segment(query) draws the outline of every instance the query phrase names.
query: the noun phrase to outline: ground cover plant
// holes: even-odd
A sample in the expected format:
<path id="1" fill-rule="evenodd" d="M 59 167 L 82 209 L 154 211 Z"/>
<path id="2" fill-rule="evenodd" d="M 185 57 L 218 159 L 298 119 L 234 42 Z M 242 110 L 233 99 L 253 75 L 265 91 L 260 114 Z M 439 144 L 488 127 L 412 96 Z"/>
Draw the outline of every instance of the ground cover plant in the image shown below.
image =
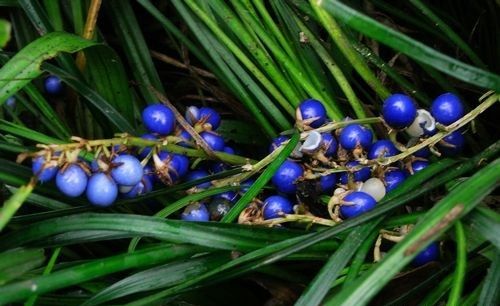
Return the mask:
<path id="1" fill-rule="evenodd" d="M 0 305 L 497 305 L 500 299 L 500 225 L 498 187 L 500 176 L 498 113 L 500 94 L 498 23 L 499 6 L 496 1 L 355 1 L 313 0 L 232 1 L 212 0 L 135 1 L 99 0 L 46 1 L 0 0 L 0 283 Z"/>

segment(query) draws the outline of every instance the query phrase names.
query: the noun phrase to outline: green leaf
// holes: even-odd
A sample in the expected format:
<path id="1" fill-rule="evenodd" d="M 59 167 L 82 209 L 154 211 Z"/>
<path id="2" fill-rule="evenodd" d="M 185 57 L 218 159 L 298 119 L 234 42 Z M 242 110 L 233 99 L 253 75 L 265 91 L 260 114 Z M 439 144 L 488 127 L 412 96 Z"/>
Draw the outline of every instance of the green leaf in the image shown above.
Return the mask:
<path id="1" fill-rule="evenodd" d="M 485 88 L 500 91 L 500 76 L 496 74 L 471 66 L 439 52 L 371 18 L 335 0 L 324 0 L 317 4 L 350 27 L 420 62 L 430 66 L 460 80 Z"/>
<path id="2" fill-rule="evenodd" d="M 9 22 L 3 19 L 0 19 L 0 48 L 4 48 L 7 43 L 10 39 L 11 31 L 11 26 Z"/>
<path id="3" fill-rule="evenodd" d="M 492 210 L 481 207 L 478 207 L 469 214 L 465 219 L 466 224 L 486 239 L 488 239 L 496 248 L 500 250 L 500 236 L 497 234 L 500 233 L 500 215 Z"/>
<path id="4" fill-rule="evenodd" d="M 39 38 L 22 49 L 0 69 L 0 105 L 2 105 L 9 97 L 13 95 L 33 79 L 41 75 L 42 72 L 40 68 L 41 64 L 46 60 L 54 57 L 60 52 L 68 52 L 72 53 L 97 44 L 72 34 L 61 32 L 53 32 Z"/>
<path id="5" fill-rule="evenodd" d="M 44 251 L 43 249 L 33 249 L 17 248 L 0 253 L 0 285 L 3 285 L 8 282 L 18 277 L 35 268 L 40 266 L 45 260 Z"/>
<path id="6" fill-rule="evenodd" d="M 12 217 L 18 210 L 33 190 L 34 186 L 34 182 L 31 182 L 19 188 L 8 200 L 4 202 L 2 207 L 0 210 L 0 233 L 8 223 Z"/>
<path id="7" fill-rule="evenodd" d="M 498 305 L 500 301 L 500 251 L 496 248 L 495 256 L 486 276 L 480 295 L 478 305 Z"/>

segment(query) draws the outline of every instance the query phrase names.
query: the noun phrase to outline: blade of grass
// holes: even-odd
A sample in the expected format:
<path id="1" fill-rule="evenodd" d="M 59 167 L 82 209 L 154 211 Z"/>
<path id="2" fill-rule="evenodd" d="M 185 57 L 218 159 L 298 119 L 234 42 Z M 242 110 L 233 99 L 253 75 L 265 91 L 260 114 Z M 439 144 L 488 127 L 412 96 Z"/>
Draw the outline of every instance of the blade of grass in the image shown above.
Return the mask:
<path id="1" fill-rule="evenodd" d="M 8 250 L 0 253 L 0 285 L 4 285 L 10 281 L 13 280 L 29 271 L 42 265 L 45 260 L 44 251 L 43 249 L 32 249 L 16 248 L 18 249 Z"/>
<path id="2" fill-rule="evenodd" d="M 47 13 L 48 21 L 49 19 L 54 31 L 63 31 L 64 29 L 62 17 L 63 15 L 61 10 L 59 1 L 51 0 L 43 0 L 43 4 Z"/>
<path id="3" fill-rule="evenodd" d="M 478 305 L 497 305 L 500 300 L 500 250 L 496 249 L 494 258 L 489 269 L 480 293 Z"/>
<path id="4" fill-rule="evenodd" d="M 454 273 L 452 285 L 448 300 L 447 305 L 459 305 L 460 300 L 466 276 L 467 262 L 467 247 L 465 234 L 463 225 L 459 220 L 455 225 L 455 238 L 457 251 L 455 272 Z"/>
<path id="5" fill-rule="evenodd" d="M 22 205 L 27 198 L 31 193 L 36 183 L 32 181 L 29 183 L 19 188 L 8 200 L 4 202 L 2 207 L 0 211 L 0 233 L 8 223 L 12 217 Z"/>
<path id="6" fill-rule="evenodd" d="M 358 276 L 362 269 L 365 262 L 366 257 L 368 253 L 372 249 L 375 244 L 374 241 L 378 238 L 379 231 L 373 231 L 371 235 L 366 239 L 362 243 L 357 250 L 352 260 L 345 280 L 343 284 L 343 288 L 349 287 Z M 409 223 L 404 223 L 407 224 Z"/>
<path id="7" fill-rule="evenodd" d="M 39 194 L 33 193 L 31 193 L 26 200 L 26 202 L 36 204 L 37 206 L 45 208 L 51 210 L 55 210 L 73 207 L 71 205 L 52 198 L 47 197 Z M 9 192 L 14 193 L 18 191 L 19 189 L 18 187 L 14 187 L 12 186 L 6 185 L 7 190 L 9 190 Z"/>
<path id="8" fill-rule="evenodd" d="M 60 253 L 61 248 L 56 248 L 53 252 L 51 257 L 49 261 L 44 270 L 43 275 L 48 275 L 53 269 L 57 259 Z M 35 305 L 35 303 L 38 297 L 38 295 L 32 295 L 25 304 L 24 306 L 30 306 Z"/>
<path id="9" fill-rule="evenodd" d="M 0 22 L 0 48 L 6 47 L 5 46 L 10 39 L 11 35 L 11 24 L 6 20 L 1 19 Z"/>
<path id="10" fill-rule="evenodd" d="M 481 207 L 478 207 L 468 215 L 464 220 L 469 227 L 477 232 L 486 239 L 490 241 L 497 249 L 500 249 L 500 237 L 496 234 L 500 232 L 500 215 L 492 210 Z"/>

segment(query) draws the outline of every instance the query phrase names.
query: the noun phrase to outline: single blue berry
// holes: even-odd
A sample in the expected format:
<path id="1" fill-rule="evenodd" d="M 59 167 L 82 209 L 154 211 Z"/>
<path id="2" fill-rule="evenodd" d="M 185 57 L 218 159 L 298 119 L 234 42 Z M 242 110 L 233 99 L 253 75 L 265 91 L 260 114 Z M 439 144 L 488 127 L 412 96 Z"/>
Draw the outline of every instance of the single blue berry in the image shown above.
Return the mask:
<path id="1" fill-rule="evenodd" d="M 270 145 L 268 150 L 269 152 L 270 153 L 277 149 L 282 143 L 289 140 L 289 137 L 282 135 L 279 136 L 273 139 L 271 144 Z"/>
<path id="2" fill-rule="evenodd" d="M 429 164 L 429 162 L 428 161 L 416 160 L 411 163 L 411 168 L 413 172 L 413 174 L 417 173 L 417 172 L 421 171 L 426 168 Z"/>
<path id="3" fill-rule="evenodd" d="M 335 173 L 331 173 L 331 174 L 321 176 L 319 180 L 319 184 L 321 192 L 324 193 L 329 193 L 333 192 L 335 186 L 337 182 L 337 176 Z"/>
<path id="4" fill-rule="evenodd" d="M 185 221 L 193 221 L 204 222 L 209 221 L 210 217 L 210 214 L 208 210 L 205 205 L 206 204 L 200 203 L 195 203 L 187 206 L 181 215 L 181 219 Z"/>
<path id="5" fill-rule="evenodd" d="M 175 116 L 173 112 L 168 107 L 161 104 L 154 104 L 145 108 L 142 113 L 142 117 L 143 123 L 147 130 L 152 133 L 156 133 L 164 136 L 169 134 L 174 131 L 175 123 Z"/>
<path id="6" fill-rule="evenodd" d="M 430 262 L 435 261 L 439 259 L 440 255 L 439 245 L 438 242 L 432 242 L 432 243 L 419 253 L 417 255 L 412 261 L 412 265 L 417 267 L 420 266 L 424 265 Z"/>
<path id="7" fill-rule="evenodd" d="M 182 129 L 176 132 L 177 137 L 178 137 L 182 140 L 178 142 L 177 145 L 184 147 L 192 147 L 192 145 L 190 142 L 192 141 L 192 137 L 191 136 L 186 130 Z"/>
<path id="8" fill-rule="evenodd" d="M 170 164 L 171 168 L 177 173 L 177 177 L 173 180 L 177 180 L 180 179 L 185 175 L 186 175 L 189 169 L 189 159 L 187 156 L 179 154 L 174 153 L 172 156 Z"/>
<path id="9" fill-rule="evenodd" d="M 435 120 L 440 123 L 444 125 L 448 125 L 454 122 L 463 117 L 464 113 L 464 107 L 459 97 L 451 93 L 446 93 L 437 97 L 432 103 L 430 111 Z"/>
<path id="10" fill-rule="evenodd" d="M 111 171 L 111 175 L 117 184 L 129 186 L 133 186 L 140 182 L 143 176 L 143 167 L 138 159 L 131 155 L 125 154 L 115 157 L 112 161 L 114 167 Z"/>
<path id="11" fill-rule="evenodd" d="M 370 178 L 371 174 L 371 171 L 369 167 L 364 167 L 359 170 L 355 171 L 352 174 L 354 183 L 355 182 L 361 182 L 365 181 Z M 339 181 L 342 184 L 347 184 L 348 182 L 349 176 L 349 172 L 341 172 L 340 176 Z M 359 165 L 359 161 L 350 161 L 345 164 L 346 168 L 352 168 Z"/>
<path id="12" fill-rule="evenodd" d="M 194 170 L 187 173 L 186 177 L 184 178 L 189 182 L 201 179 L 206 177 L 210 175 L 209 174 L 207 171 L 200 169 L 196 170 Z M 198 188 L 203 189 L 209 188 L 212 185 L 210 181 L 202 183 L 201 183 L 195 186 Z"/>
<path id="13" fill-rule="evenodd" d="M 438 145 L 438 149 L 440 153 L 444 156 L 455 156 L 461 153 L 465 145 L 465 138 L 460 131 L 455 131 L 444 137 L 440 143 Z"/>
<path id="14" fill-rule="evenodd" d="M 88 182 L 88 188 L 87 186 L 86 196 L 90 203 L 96 206 L 103 207 L 107 207 L 111 205 L 116 199 L 118 194 L 118 188 L 116 182 L 112 178 L 101 172 L 93 174 L 90 178 Z"/>
<path id="15" fill-rule="evenodd" d="M 429 148 L 427 147 L 423 147 L 423 148 L 413 153 L 413 156 L 421 158 L 428 158 L 431 154 L 431 152 Z"/>
<path id="16" fill-rule="evenodd" d="M 199 117 L 198 121 L 205 124 L 210 124 L 211 130 L 215 131 L 220 125 L 221 119 L 219 114 L 213 109 L 209 107 L 202 107 L 200 108 L 199 109 L 199 114 L 198 112 Z"/>
<path id="17" fill-rule="evenodd" d="M 366 149 L 369 148 L 372 143 L 373 137 L 372 133 L 369 129 L 362 126 L 358 124 L 350 124 L 342 129 L 339 137 L 339 141 L 342 147 L 347 150 L 353 150 L 359 147 Z"/>
<path id="18" fill-rule="evenodd" d="M 63 84 L 60 78 L 54 75 L 51 75 L 46 78 L 44 82 L 44 86 L 45 92 L 51 95 L 58 95 L 62 93 L 63 91 Z"/>
<path id="19" fill-rule="evenodd" d="M 384 176 L 384 180 L 386 185 L 386 192 L 388 192 L 394 189 L 398 186 L 403 183 L 406 178 L 407 177 L 405 172 L 401 170 L 397 169 L 393 170 L 392 170 L 385 172 Z"/>
<path id="20" fill-rule="evenodd" d="M 84 192 L 87 187 L 88 178 L 87 175 L 80 165 L 76 164 L 71 164 L 64 169 L 59 170 L 56 176 L 56 185 L 61 192 L 67 196 L 72 197 L 78 197 Z"/>
<path id="21" fill-rule="evenodd" d="M 338 144 L 334 136 L 330 133 L 321 133 L 322 139 L 322 147 L 324 151 L 324 155 L 327 157 L 331 157 L 335 155 L 337 151 L 338 145 Z"/>
<path id="22" fill-rule="evenodd" d="M 16 98 L 13 96 L 9 97 L 5 102 L 6 107 L 7 107 L 13 110 L 14 109 L 16 108 Z"/>
<path id="23" fill-rule="evenodd" d="M 376 206 L 376 202 L 374 198 L 364 192 L 356 192 L 351 193 L 344 197 L 343 201 L 346 203 L 340 206 L 340 213 L 343 218 L 347 219 L 355 217 L 371 210 Z"/>
<path id="24" fill-rule="evenodd" d="M 149 176 L 145 175 L 144 175 L 140 182 L 131 188 L 131 190 L 123 194 L 124 199 L 125 198 L 134 198 L 140 195 L 142 195 L 151 192 L 153 188 L 153 184 Z"/>
<path id="25" fill-rule="evenodd" d="M 415 118 L 416 118 L 417 112 L 414 101 L 409 96 L 402 94 L 393 94 L 387 98 L 384 102 L 382 109 L 382 115 L 386 123 L 391 127 L 397 129 L 401 129 L 409 126 L 413 123 Z"/>
<path id="26" fill-rule="evenodd" d="M 218 198 L 222 198 L 227 200 L 233 203 L 235 202 L 238 196 L 236 192 L 232 191 L 229 191 L 225 192 L 218 194 L 213 197 Z"/>
<path id="27" fill-rule="evenodd" d="M 297 119 L 304 122 L 311 121 L 308 125 L 313 128 L 317 128 L 324 124 L 326 120 L 326 109 L 320 101 L 313 99 L 308 99 L 301 102 L 297 110 Z"/>
<path id="28" fill-rule="evenodd" d="M 42 156 L 38 156 L 32 160 L 32 169 L 33 175 L 37 176 L 39 181 L 42 183 L 48 182 L 54 178 L 58 170 L 58 166 L 44 167 L 46 163 L 45 158 Z"/>
<path id="29" fill-rule="evenodd" d="M 368 159 L 376 159 L 388 157 L 396 155 L 400 152 L 399 151 L 395 146 L 394 143 L 389 140 L 379 140 L 372 144 L 368 153 Z"/>
<path id="30" fill-rule="evenodd" d="M 278 195 L 274 195 L 269 197 L 264 201 L 263 212 L 263 216 L 265 220 L 277 218 L 281 217 L 285 214 L 293 214 L 293 205 L 287 198 Z"/>
<path id="31" fill-rule="evenodd" d="M 227 146 L 225 146 L 223 150 L 224 153 L 233 155 L 235 154 L 235 150 L 231 147 Z"/>
<path id="32" fill-rule="evenodd" d="M 223 198 L 218 197 L 213 199 L 212 199 L 208 205 L 208 210 L 210 214 L 210 220 L 214 221 L 218 221 L 223 218 L 222 217 L 226 215 L 229 210 L 231 209 L 232 203 L 232 202 L 227 200 Z"/>
<path id="33" fill-rule="evenodd" d="M 296 192 L 297 188 L 295 183 L 304 173 L 302 166 L 295 162 L 288 160 L 286 160 L 278 169 L 272 177 L 272 181 L 278 191 L 289 194 L 292 194 Z"/>
<path id="34" fill-rule="evenodd" d="M 225 144 L 224 139 L 219 135 L 214 132 L 206 131 L 200 133 L 200 135 L 205 141 L 212 150 L 217 151 L 223 151 Z"/>
<path id="35" fill-rule="evenodd" d="M 144 147 L 140 149 L 139 152 L 138 156 L 141 160 L 147 157 L 150 153 L 152 149 L 151 147 Z M 146 140 L 157 141 L 158 139 L 155 135 L 148 133 L 142 135 L 141 138 Z"/>

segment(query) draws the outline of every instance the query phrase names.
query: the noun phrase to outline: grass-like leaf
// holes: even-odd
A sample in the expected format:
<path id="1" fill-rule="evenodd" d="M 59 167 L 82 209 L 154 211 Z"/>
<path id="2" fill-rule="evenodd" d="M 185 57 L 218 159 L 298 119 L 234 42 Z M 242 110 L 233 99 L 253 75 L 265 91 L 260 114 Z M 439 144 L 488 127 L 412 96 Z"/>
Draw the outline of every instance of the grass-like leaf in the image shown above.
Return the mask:
<path id="1" fill-rule="evenodd" d="M 0 253 L 0 285 L 3 285 L 14 279 L 35 268 L 41 265 L 45 260 L 44 252 L 43 249 L 33 249 L 17 248 Z"/>

